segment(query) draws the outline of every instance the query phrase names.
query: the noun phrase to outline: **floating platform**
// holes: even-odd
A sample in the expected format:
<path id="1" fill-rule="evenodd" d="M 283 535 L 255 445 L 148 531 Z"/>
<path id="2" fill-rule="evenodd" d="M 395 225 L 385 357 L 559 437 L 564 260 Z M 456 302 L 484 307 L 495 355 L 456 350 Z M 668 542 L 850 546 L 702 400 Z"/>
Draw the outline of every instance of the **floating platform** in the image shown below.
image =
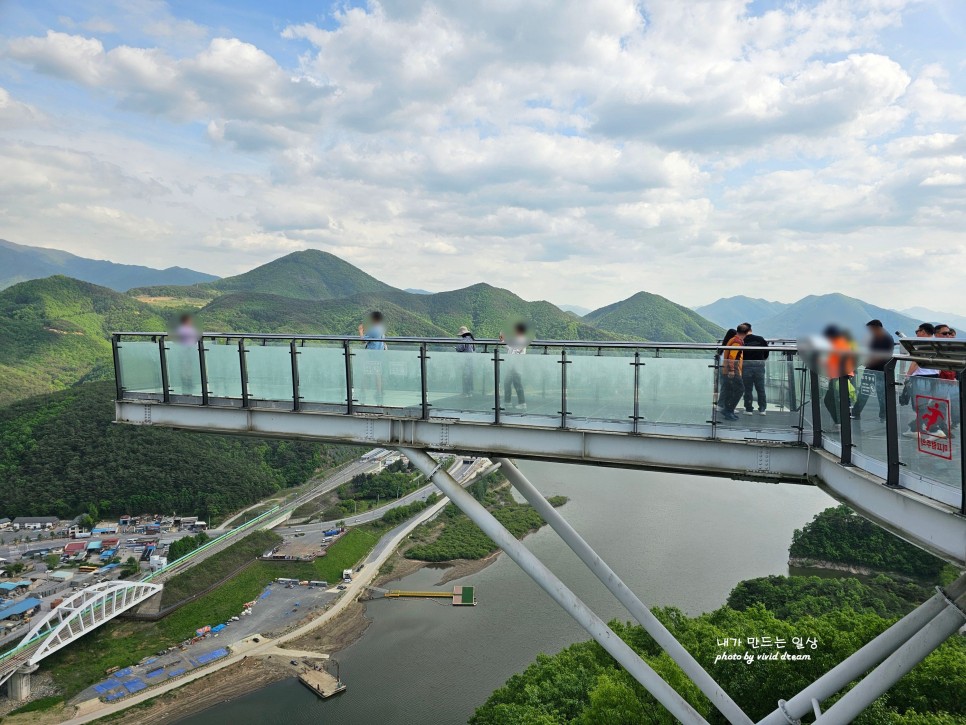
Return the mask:
<path id="1" fill-rule="evenodd" d="M 453 606 L 474 606 L 478 603 L 475 597 L 475 591 L 473 586 L 454 586 L 452 592 L 438 591 L 414 591 L 392 590 L 385 592 L 384 597 L 389 598 L 446 598 L 451 599 Z"/>
<path id="2" fill-rule="evenodd" d="M 347 690 L 346 685 L 324 670 L 320 669 L 305 669 L 299 673 L 298 680 L 323 700 Z"/>

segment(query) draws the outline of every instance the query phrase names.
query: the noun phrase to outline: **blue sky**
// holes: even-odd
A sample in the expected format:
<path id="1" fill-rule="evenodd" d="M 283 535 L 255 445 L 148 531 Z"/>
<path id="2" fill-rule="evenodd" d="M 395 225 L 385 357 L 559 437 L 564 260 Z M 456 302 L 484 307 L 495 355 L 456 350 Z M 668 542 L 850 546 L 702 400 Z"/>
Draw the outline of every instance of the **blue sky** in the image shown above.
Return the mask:
<path id="1" fill-rule="evenodd" d="M 409 0 L 349 4 L 68 0 L 0 3 L 0 152 L 6 173 L 0 183 L 0 238 L 130 263 L 189 266 L 224 276 L 302 248 L 325 248 L 396 286 L 448 290 L 485 280 L 526 297 L 596 307 L 645 289 L 691 305 L 738 293 L 789 301 L 813 293 L 843 291 L 881 305 L 965 309 L 966 293 L 955 271 L 966 263 L 966 54 L 966 3 L 950 0 L 573 0 L 507 0 L 498 4 Z"/>

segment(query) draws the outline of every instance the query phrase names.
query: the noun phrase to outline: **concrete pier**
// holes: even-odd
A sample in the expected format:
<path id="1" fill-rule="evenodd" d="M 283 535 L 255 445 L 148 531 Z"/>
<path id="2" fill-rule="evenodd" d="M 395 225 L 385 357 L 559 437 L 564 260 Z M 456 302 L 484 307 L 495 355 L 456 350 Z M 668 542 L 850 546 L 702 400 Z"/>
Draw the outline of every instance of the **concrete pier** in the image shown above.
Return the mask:
<path id="1" fill-rule="evenodd" d="M 342 692 L 346 690 L 346 685 L 324 670 L 320 669 L 304 669 L 299 673 L 298 677 L 300 681 L 322 699 L 326 699 L 334 695 Z"/>
<path id="2" fill-rule="evenodd" d="M 16 670 L 7 683 L 7 688 L 8 696 L 11 700 L 19 702 L 23 701 L 29 698 L 31 693 L 31 675 L 39 669 L 39 665 L 35 664 L 25 664 Z"/>

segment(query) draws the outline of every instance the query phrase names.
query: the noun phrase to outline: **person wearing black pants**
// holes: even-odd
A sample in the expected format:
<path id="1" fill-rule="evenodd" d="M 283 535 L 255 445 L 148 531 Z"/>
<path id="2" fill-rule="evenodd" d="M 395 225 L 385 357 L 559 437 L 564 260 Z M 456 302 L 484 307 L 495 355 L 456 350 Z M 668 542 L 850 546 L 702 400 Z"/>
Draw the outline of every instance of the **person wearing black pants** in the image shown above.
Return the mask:
<path id="1" fill-rule="evenodd" d="M 767 406 L 765 383 L 766 360 L 769 354 L 769 350 L 749 350 L 748 347 L 767 347 L 767 342 L 764 338 L 749 331 L 744 340 L 742 375 L 745 415 L 753 415 L 754 399 L 757 394 L 758 410 L 759 415 L 765 415 Z"/>
<path id="2" fill-rule="evenodd" d="M 884 369 L 887 362 L 893 357 L 895 344 L 894 338 L 885 329 L 881 321 L 877 319 L 873 319 L 866 324 L 871 334 L 869 345 L 871 353 L 864 370 L 856 401 L 852 411 L 852 418 L 858 420 L 874 388 L 879 406 L 878 415 L 880 422 L 884 422 L 886 418 L 886 387 L 884 375 Z"/>

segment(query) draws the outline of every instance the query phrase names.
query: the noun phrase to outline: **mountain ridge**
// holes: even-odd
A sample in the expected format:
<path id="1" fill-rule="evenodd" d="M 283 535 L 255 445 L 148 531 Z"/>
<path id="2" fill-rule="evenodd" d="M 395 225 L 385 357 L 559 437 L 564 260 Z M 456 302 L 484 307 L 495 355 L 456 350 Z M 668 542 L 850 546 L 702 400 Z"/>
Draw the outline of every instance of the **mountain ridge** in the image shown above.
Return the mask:
<path id="1" fill-rule="evenodd" d="M 169 267 L 165 269 L 157 269 L 145 266 L 125 264 L 82 257 L 62 250 L 24 245 L 0 239 L 0 290 L 21 282 L 58 275 L 70 277 L 122 292 L 135 287 L 166 284 L 173 285 L 186 285 L 217 280 L 216 276 L 181 267 Z"/>

